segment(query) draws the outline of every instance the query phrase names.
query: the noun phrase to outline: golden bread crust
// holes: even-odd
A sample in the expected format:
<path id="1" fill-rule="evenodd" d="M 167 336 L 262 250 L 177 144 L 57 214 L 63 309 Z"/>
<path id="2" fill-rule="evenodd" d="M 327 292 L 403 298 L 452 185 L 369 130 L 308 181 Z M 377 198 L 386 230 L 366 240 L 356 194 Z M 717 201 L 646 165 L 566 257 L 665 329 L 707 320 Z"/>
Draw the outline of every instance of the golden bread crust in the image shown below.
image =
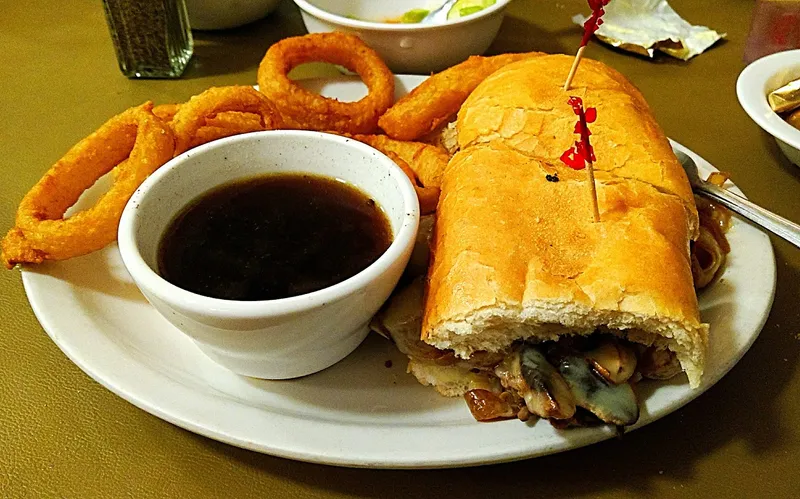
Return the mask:
<path id="1" fill-rule="evenodd" d="M 487 78 L 468 98 L 458 115 L 459 144 L 463 150 L 474 144 L 498 140 L 545 163 L 561 167 L 560 155 L 573 144 L 577 136 L 572 133 L 577 118 L 568 102 L 569 95 L 581 97 L 585 107 L 596 107 L 598 120 L 590 125 L 592 145 L 597 158 L 593 168 L 621 178 L 629 178 L 646 182 L 659 190 L 680 197 L 687 211 L 692 237 L 696 237 L 698 220 L 690 184 L 665 135 L 655 120 L 641 93 L 620 73 L 597 61 L 583 59 L 569 91 L 562 88 L 573 58 L 565 55 L 549 55 L 522 60 L 504 67 Z"/>

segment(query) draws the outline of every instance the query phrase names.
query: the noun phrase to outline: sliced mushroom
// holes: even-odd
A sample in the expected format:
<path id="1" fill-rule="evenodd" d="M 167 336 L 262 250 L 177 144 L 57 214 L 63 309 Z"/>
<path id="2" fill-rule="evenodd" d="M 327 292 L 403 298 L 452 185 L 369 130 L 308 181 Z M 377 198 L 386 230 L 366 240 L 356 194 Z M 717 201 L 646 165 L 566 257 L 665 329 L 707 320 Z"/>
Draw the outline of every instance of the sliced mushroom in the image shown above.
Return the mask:
<path id="1" fill-rule="evenodd" d="M 671 351 L 664 349 L 660 349 L 651 346 L 644 350 L 639 356 L 638 369 L 642 376 L 649 379 L 664 380 L 671 378 L 682 372 L 682 368 L 676 355 Z"/>
<path id="2" fill-rule="evenodd" d="M 575 400 L 566 382 L 540 351 L 536 347 L 529 345 L 524 345 L 512 352 L 494 371 L 505 387 L 514 389 L 521 394 L 529 411 L 543 418 L 570 419 L 576 410 Z"/>
<path id="3" fill-rule="evenodd" d="M 604 422 L 622 426 L 634 424 L 638 420 L 639 414 L 638 403 L 634 392 L 628 383 L 612 384 L 606 381 L 600 374 L 596 373 L 587 360 L 580 355 L 565 356 L 559 363 L 558 369 L 574 395 L 577 405 L 590 411 Z"/>
<path id="4" fill-rule="evenodd" d="M 567 420 L 557 420 L 553 419 L 549 420 L 552 426 L 561 430 L 578 427 L 589 427 L 593 426 L 604 425 L 605 423 L 589 411 L 583 408 L 579 407 L 573 417 Z"/>
<path id="5" fill-rule="evenodd" d="M 636 355 L 632 348 L 620 342 L 614 338 L 609 338 L 593 349 L 585 353 L 584 356 L 594 369 L 607 381 L 614 384 L 619 384 L 627 382 L 635 372 L 637 363 Z"/>

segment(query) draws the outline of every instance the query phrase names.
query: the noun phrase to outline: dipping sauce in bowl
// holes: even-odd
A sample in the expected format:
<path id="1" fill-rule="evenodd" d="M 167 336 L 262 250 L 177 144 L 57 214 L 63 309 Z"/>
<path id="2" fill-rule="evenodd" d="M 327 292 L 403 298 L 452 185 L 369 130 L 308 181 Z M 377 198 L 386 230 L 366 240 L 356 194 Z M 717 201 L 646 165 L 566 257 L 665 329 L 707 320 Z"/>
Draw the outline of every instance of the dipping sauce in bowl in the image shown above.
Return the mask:
<path id="1" fill-rule="evenodd" d="M 268 174 L 232 182 L 211 190 L 189 204 L 167 227 L 158 249 L 158 273 L 169 282 L 186 290 L 209 297 L 231 300 L 273 300 L 305 294 L 331 286 L 359 273 L 378 259 L 392 243 L 392 232 L 388 218 L 376 201 L 360 190 L 344 182 L 325 176 L 305 174 Z"/>
<path id="2" fill-rule="evenodd" d="M 240 375 L 269 379 L 286 379 L 309 375 L 331 366 L 352 352 L 369 333 L 369 322 L 390 295 L 399 280 L 413 251 L 419 223 L 419 205 L 415 187 L 403 171 L 389 158 L 369 146 L 346 137 L 310 131 L 278 130 L 236 135 L 204 144 L 175 157 L 145 180 L 131 198 L 121 216 L 118 243 L 121 259 L 138 289 L 167 322 L 192 339 L 210 359 Z"/>

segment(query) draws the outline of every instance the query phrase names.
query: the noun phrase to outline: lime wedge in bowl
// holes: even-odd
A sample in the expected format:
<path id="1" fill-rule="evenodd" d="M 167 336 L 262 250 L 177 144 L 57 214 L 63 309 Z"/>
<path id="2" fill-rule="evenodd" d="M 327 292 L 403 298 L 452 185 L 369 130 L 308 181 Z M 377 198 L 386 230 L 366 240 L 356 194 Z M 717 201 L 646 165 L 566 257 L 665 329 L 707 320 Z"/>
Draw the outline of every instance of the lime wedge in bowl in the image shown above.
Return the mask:
<path id="1" fill-rule="evenodd" d="M 458 0 L 451 8 L 447 15 L 448 20 L 456 19 L 470 15 L 480 11 L 495 4 L 497 0 Z"/>
<path id="2" fill-rule="evenodd" d="M 404 13 L 400 19 L 400 23 L 410 24 L 417 23 L 421 22 L 430 11 L 426 9 L 419 8 L 410 10 Z"/>

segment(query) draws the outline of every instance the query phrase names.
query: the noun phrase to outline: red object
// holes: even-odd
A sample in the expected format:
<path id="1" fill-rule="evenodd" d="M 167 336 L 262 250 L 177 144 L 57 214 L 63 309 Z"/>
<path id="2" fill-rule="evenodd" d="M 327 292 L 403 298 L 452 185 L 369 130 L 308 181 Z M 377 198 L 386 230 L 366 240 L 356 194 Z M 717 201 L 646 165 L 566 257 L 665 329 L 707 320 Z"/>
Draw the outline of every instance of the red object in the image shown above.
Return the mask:
<path id="1" fill-rule="evenodd" d="M 759 58 L 776 52 L 793 49 L 800 48 L 800 0 L 759 0 L 753 9 L 751 25 L 744 52 L 744 62 L 749 63 Z"/>
<path id="2" fill-rule="evenodd" d="M 580 139 L 575 142 L 574 146 L 566 150 L 560 157 L 561 161 L 571 168 L 577 170 L 581 170 L 585 168 L 587 162 L 593 163 L 596 159 L 589 137 L 591 133 L 588 127 L 588 123 L 593 123 L 597 117 L 597 113 L 596 108 L 587 108 L 585 111 L 583 107 L 582 98 L 571 96 L 568 102 L 572 107 L 574 112 L 579 118 L 574 129 L 574 133 L 580 135 Z"/>
<path id="3" fill-rule="evenodd" d="M 584 34 L 580 46 L 583 47 L 587 45 L 592 36 L 603 22 L 601 18 L 605 12 L 603 8 L 612 0 L 588 0 L 588 4 L 592 10 L 591 16 L 587 19 L 583 25 L 584 27 Z"/>

